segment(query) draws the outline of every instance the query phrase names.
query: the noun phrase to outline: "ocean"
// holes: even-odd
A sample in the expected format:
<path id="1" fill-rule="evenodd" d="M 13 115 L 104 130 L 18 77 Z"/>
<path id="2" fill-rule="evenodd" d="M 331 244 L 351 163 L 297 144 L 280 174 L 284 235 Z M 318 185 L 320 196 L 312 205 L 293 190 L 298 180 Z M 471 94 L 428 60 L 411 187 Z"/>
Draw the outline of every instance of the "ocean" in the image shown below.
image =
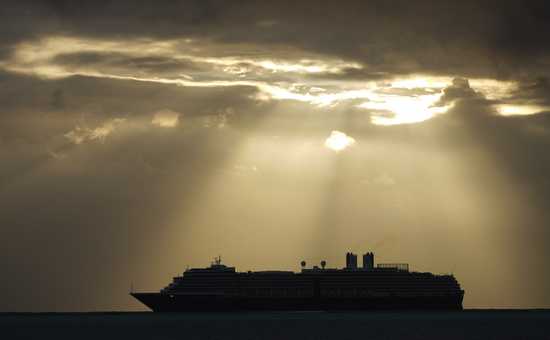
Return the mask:
<path id="1" fill-rule="evenodd" d="M 204 313 L 160 314 L 148 312 L 133 313 L 0 313 L 0 339 L 95 339 L 211 339 L 278 339 L 282 340 L 293 339 L 307 340 L 336 339 L 341 340 L 354 339 L 466 339 L 470 340 L 479 339 L 541 339 L 550 340 L 550 310 L 466 310 L 459 312 L 311 312 L 262 313 Z"/>

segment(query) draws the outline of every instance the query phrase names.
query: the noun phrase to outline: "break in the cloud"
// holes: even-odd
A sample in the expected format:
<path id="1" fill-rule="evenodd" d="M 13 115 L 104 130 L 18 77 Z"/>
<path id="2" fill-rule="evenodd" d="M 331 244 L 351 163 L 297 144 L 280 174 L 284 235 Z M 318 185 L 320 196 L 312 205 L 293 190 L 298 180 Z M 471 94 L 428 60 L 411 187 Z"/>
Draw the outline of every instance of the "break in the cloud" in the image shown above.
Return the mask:
<path id="1" fill-rule="evenodd" d="M 325 141 L 324 146 L 334 151 L 338 152 L 343 150 L 349 147 L 354 145 L 356 143 L 355 139 L 349 136 L 342 132 L 338 131 L 332 131 L 329 137 Z"/>
<path id="2" fill-rule="evenodd" d="M 170 110 L 164 109 L 166 110 L 161 110 L 154 113 L 151 123 L 160 127 L 170 128 L 175 127 L 180 123 L 180 113 Z"/>

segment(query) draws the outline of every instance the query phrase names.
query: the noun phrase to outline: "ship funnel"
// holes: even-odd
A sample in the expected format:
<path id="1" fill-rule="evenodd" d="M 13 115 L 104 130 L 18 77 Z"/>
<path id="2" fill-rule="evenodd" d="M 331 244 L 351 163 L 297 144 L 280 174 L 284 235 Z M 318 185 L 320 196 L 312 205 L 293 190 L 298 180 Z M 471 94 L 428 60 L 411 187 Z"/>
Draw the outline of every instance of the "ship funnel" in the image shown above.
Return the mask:
<path id="1" fill-rule="evenodd" d="M 374 267 L 374 253 L 372 252 L 367 252 L 367 253 L 363 255 L 363 269 L 368 270 L 372 270 Z"/>
<path id="2" fill-rule="evenodd" d="M 346 269 L 357 269 L 357 255 L 352 253 L 353 252 L 348 252 L 346 255 Z"/>

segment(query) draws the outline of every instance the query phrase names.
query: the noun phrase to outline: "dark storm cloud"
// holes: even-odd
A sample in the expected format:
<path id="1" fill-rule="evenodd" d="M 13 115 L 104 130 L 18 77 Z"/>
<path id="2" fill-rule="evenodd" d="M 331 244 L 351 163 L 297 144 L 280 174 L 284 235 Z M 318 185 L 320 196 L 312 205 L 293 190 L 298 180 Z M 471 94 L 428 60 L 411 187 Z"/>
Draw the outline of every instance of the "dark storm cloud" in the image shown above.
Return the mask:
<path id="1" fill-rule="evenodd" d="M 448 103 L 453 101 L 457 99 L 468 99 L 477 97 L 480 98 L 483 96 L 478 93 L 476 93 L 471 87 L 469 83 L 468 79 L 460 78 L 454 78 L 452 86 L 448 87 L 443 90 L 444 96 L 440 99 L 444 103 Z"/>
<path id="2" fill-rule="evenodd" d="M 65 54 L 58 55 L 53 59 L 54 64 L 60 64 L 66 66 L 70 71 L 72 67 L 84 68 L 91 67 L 95 70 L 108 73 L 114 71 L 122 71 L 122 74 L 127 73 L 134 75 L 142 73 L 153 73 L 163 75 L 170 74 L 174 75 L 174 72 L 187 72 L 191 71 L 195 72 L 209 70 L 204 66 L 190 61 L 176 60 L 164 57 L 157 56 L 137 57 L 120 53 L 104 53 L 85 52 L 81 53 Z"/>
<path id="3" fill-rule="evenodd" d="M 523 102 L 527 102 L 532 104 L 545 105 L 550 105 L 550 79 L 546 77 L 540 77 L 530 81 L 522 82 L 516 91 L 512 95 L 512 100 Z"/>
<path id="4" fill-rule="evenodd" d="M 548 4 L 543 1 L 518 2 L 514 1 L 395 1 L 390 3 L 383 1 L 367 1 L 278 3 L 251 1 L 234 2 L 220 1 L 171 1 L 160 6 L 154 1 L 110 1 L 90 2 L 56 1 L 24 2 L 4 3 L 2 39 L 4 48 L 29 37 L 56 34 L 82 35 L 107 38 L 126 37 L 153 37 L 159 39 L 186 37 L 205 38 L 220 42 L 249 43 L 268 46 L 280 44 L 352 59 L 368 65 L 374 71 L 395 74 L 418 72 L 506 78 L 535 75 L 539 72 L 547 72 L 544 66 L 549 56 L 549 49 L 544 39 L 550 32 Z M 260 25 L 271 21 L 273 25 Z"/>
<path id="5" fill-rule="evenodd" d="M 381 72 L 373 70 L 362 68 L 363 69 L 349 67 L 344 69 L 337 73 L 322 73 L 310 74 L 305 77 L 310 78 L 316 80 L 322 80 L 326 79 L 333 80 L 356 80 L 360 81 L 383 80 L 392 75 L 392 74 L 385 72 Z"/>

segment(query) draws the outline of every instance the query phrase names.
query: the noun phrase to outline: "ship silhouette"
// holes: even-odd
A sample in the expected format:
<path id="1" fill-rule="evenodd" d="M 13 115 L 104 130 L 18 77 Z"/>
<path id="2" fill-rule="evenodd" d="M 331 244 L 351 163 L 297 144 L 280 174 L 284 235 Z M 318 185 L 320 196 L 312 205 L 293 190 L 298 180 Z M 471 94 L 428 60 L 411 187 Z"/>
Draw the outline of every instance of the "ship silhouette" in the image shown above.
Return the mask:
<path id="1" fill-rule="evenodd" d="M 262 310 L 300 311 L 307 310 L 321 310 L 424 309 L 436 309 L 461 310 L 464 292 L 453 275 L 437 275 L 427 272 L 410 272 L 408 264 L 382 264 L 374 265 L 374 253 L 368 251 L 363 257 L 363 267 L 357 267 L 357 254 L 346 253 L 346 267 L 341 269 L 326 268 L 326 262 L 321 260 L 321 266 L 306 267 L 305 261 L 301 262 L 302 270 L 298 273 L 291 271 L 274 271 L 237 272 L 234 267 L 223 265 L 219 256 L 208 268 L 194 268 L 185 270 L 182 276 L 174 277 L 170 284 L 158 292 L 130 292 L 131 295 L 155 312 Z"/>

